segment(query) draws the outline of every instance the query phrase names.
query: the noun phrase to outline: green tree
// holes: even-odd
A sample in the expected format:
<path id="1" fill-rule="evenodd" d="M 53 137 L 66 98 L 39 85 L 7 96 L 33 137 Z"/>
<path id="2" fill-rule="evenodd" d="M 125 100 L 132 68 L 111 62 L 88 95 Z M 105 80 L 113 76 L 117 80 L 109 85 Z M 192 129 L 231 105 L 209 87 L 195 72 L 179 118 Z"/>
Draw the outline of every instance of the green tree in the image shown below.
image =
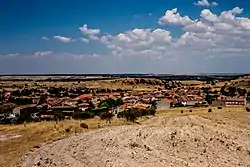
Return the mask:
<path id="1" fill-rule="evenodd" d="M 207 94 L 205 98 L 205 99 L 208 103 L 210 106 L 212 104 L 213 100 L 212 96 L 208 94 Z"/>

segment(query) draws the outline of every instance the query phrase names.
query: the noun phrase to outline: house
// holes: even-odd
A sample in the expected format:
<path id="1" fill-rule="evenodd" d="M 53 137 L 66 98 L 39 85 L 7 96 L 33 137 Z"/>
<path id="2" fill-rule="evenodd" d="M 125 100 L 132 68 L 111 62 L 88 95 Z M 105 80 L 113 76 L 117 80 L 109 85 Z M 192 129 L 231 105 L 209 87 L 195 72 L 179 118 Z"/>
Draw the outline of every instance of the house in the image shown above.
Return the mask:
<path id="1" fill-rule="evenodd" d="M 89 109 L 90 106 L 89 103 L 82 103 L 78 104 L 78 109 L 83 110 L 83 111 Z"/>
<path id="2" fill-rule="evenodd" d="M 204 102 L 200 100 L 189 100 L 187 101 L 186 102 L 186 106 L 193 106 L 200 105 Z"/>
<path id="3" fill-rule="evenodd" d="M 15 107 L 15 104 L 9 103 L 5 104 L 0 105 L 0 114 L 5 113 L 11 113 Z"/>
<path id="4" fill-rule="evenodd" d="M 83 94 L 78 97 L 80 100 L 90 100 L 94 97 L 93 96 L 92 94 Z"/>
<path id="5" fill-rule="evenodd" d="M 15 108 L 14 108 L 12 112 L 14 113 L 12 114 L 19 115 L 25 114 L 30 113 L 28 114 L 36 113 L 38 111 L 37 106 L 36 104 L 30 104 L 26 105 L 19 106 Z"/>
<path id="6" fill-rule="evenodd" d="M 68 106 L 64 105 L 66 106 L 54 106 L 51 108 L 53 112 L 57 112 L 68 111 L 75 111 L 76 109 L 76 107 L 72 106 Z"/>
<path id="7" fill-rule="evenodd" d="M 149 104 L 137 103 L 131 106 L 133 107 L 131 108 L 135 109 L 139 109 L 146 110 L 146 109 L 151 107 L 151 105 Z"/>
<path id="8" fill-rule="evenodd" d="M 173 103 L 173 100 L 165 99 L 164 99 L 160 101 L 157 101 L 157 110 L 165 110 L 170 108 L 171 107 L 171 103 Z"/>
<path id="9" fill-rule="evenodd" d="M 215 101 L 210 105 L 213 107 L 221 107 L 226 106 L 226 104 L 225 100 L 219 99 Z"/>
<path id="10" fill-rule="evenodd" d="M 246 104 L 246 97 L 242 96 L 238 96 L 232 97 L 227 96 L 225 99 L 225 102 L 226 106 L 245 106 Z"/>

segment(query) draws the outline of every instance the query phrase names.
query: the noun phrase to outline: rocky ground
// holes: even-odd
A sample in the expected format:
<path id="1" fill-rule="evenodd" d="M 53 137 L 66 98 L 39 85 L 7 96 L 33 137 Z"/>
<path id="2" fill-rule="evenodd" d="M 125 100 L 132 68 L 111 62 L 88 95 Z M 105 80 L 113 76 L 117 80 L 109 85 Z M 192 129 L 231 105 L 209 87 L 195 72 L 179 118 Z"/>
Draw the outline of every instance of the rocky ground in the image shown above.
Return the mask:
<path id="1" fill-rule="evenodd" d="M 168 166 L 179 167 L 187 166 L 194 167 L 207 167 L 211 166 L 222 167 L 250 167 L 250 114 L 241 112 L 243 113 L 212 113 L 187 115 L 183 114 L 163 116 L 158 116 L 148 120 L 141 125 L 137 125 L 114 127 L 90 131 L 90 132 L 79 134 L 45 145 L 38 149 L 25 155 L 18 166 L 23 167 L 78 167 L 82 166 L 87 167 L 145 167 L 164 167 Z"/>

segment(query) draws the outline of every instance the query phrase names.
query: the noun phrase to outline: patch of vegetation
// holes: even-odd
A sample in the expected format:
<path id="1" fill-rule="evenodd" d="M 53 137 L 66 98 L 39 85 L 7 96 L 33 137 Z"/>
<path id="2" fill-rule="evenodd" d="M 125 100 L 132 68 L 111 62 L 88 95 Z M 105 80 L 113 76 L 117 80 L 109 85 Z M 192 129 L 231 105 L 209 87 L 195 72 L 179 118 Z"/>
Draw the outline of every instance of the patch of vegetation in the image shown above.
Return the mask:
<path id="1" fill-rule="evenodd" d="M 73 118 L 76 119 L 85 119 L 94 118 L 94 116 L 93 112 L 89 111 L 85 111 L 81 112 L 77 111 L 79 112 L 75 112 L 73 115 Z"/>

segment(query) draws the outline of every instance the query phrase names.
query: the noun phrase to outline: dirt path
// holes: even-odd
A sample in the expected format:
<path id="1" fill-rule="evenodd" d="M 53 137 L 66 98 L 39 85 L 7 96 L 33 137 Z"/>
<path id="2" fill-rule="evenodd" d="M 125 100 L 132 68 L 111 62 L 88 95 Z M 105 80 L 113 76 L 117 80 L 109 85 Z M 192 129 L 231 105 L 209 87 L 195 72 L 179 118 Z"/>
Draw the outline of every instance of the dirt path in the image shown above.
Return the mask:
<path id="1" fill-rule="evenodd" d="M 223 167 L 233 167 L 235 166 L 250 167 L 250 115 L 245 113 L 231 114 L 225 114 L 182 115 L 178 116 L 163 116 L 150 119 L 142 125 L 114 127 L 110 128 L 97 130 L 82 134 L 79 134 L 47 145 L 25 156 L 21 162 L 20 167 L 34 167 L 38 166 L 45 167 L 78 167 L 82 166 L 87 167 L 104 167 L 108 166 L 113 167 L 156 167 L 170 166 L 177 167 L 187 166 L 194 167 Z"/>

